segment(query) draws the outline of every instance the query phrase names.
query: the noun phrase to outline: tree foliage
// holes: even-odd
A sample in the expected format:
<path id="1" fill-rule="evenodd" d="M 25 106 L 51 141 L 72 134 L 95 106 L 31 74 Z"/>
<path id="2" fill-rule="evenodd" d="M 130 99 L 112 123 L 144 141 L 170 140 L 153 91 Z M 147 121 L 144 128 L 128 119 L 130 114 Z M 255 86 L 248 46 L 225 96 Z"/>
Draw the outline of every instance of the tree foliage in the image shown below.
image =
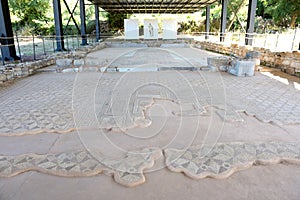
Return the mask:
<path id="1" fill-rule="evenodd" d="M 27 27 L 32 30 L 33 33 L 42 33 L 47 32 L 51 25 L 49 23 L 52 19 L 50 18 L 48 14 L 50 7 L 49 1 L 47 0 L 9 0 L 9 3 L 10 11 L 12 14 L 12 20 L 13 24 L 16 29 L 21 29 L 25 27 Z"/>
<path id="2" fill-rule="evenodd" d="M 300 1 L 298 0 L 259 0 L 259 6 L 258 15 L 262 16 L 263 18 L 267 17 L 268 18 L 272 18 L 278 26 L 289 27 L 295 27 L 297 23 L 300 23 Z"/>
<path id="3" fill-rule="evenodd" d="M 293 28 L 300 23 L 300 0 L 258 0 L 256 14 L 257 16 L 255 21 L 256 25 L 255 27 L 256 29 L 255 31 L 260 33 L 274 31 L 283 30 L 287 28 Z M 227 31 L 240 31 L 245 32 L 248 10 L 249 0 L 228 0 L 227 27 Z M 214 31 L 219 31 L 221 15 L 221 6 L 220 2 L 218 2 L 211 6 L 211 26 Z"/>
<path id="4" fill-rule="evenodd" d="M 227 6 L 227 26 L 226 26 L 228 31 L 232 31 L 233 30 L 238 31 L 240 30 L 245 32 L 246 23 L 247 15 L 248 8 L 247 5 L 248 0 L 229 0 Z M 221 16 L 222 8 L 221 1 L 219 1 L 211 6 L 211 27 L 212 31 L 219 31 Z M 205 16 L 205 12 L 204 11 L 203 16 Z"/>
<path id="5" fill-rule="evenodd" d="M 124 19 L 128 18 L 129 16 L 126 14 L 110 13 L 109 12 L 107 16 L 108 18 L 108 23 L 111 30 L 114 31 L 123 30 L 124 28 Z"/>
<path id="6" fill-rule="evenodd" d="M 12 21 L 14 30 L 26 35 L 31 34 L 54 34 L 54 26 L 52 1 L 44 0 L 9 0 Z M 258 0 L 256 24 L 256 31 L 260 32 L 269 31 L 272 29 L 283 29 L 289 27 L 295 27 L 300 21 L 300 4 L 299 0 Z M 245 32 L 248 8 L 248 0 L 228 0 L 227 31 L 240 31 Z M 103 21 L 105 17 L 109 24 L 110 30 L 114 31 L 123 30 L 124 26 L 124 19 L 130 17 L 125 14 L 107 14 L 102 12 L 100 14 Z M 181 24 L 182 30 L 180 31 L 189 32 L 194 32 L 205 31 L 204 19 L 192 20 L 188 18 Z M 211 6 L 211 31 L 219 31 L 221 14 L 221 8 L 220 1 L 219 1 Z M 78 32 L 72 20 L 69 22 L 69 26 L 65 28 L 70 16 L 65 5 L 61 1 L 62 9 L 63 25 L 66 31 L 65 34 L 76 34 Z M 86 16 L 88 26 L 88 33 L 92 33 L 94 30 L 93 26 L 94 14 L 94 5 L 86 6 Z M 80 25 L 80 13 L 78 4 L 73 15 L 77 24 Z M 75 7 L 77 0 L 66 0 L 71 10 Z M 203 9 L 203 18 L 205 18 L 205 12 Z"/>

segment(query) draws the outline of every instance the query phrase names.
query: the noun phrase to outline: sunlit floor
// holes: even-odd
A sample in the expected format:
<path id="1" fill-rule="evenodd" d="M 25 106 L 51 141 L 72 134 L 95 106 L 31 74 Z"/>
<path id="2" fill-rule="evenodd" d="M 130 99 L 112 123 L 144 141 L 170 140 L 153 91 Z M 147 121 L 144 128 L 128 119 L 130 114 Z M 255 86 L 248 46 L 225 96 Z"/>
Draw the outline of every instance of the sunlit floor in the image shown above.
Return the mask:
<path id="1" fill-rule="evenodd" d="M 6 200 L 29 199 L 167 199 L 245 199 L 300 199 L 300 173 L 300 107 L 299 78 L 290 76 L 273 69 L 264 68 L 252 77 L 237 77 L 224 72 L 193 71 L 189 69 L 205 67 L 207 58 L 216 54 L 193 48 L 116 48 L 104 49 L 90 54 L 85 58 L 86 68 L 97 68 L 140 69 L 135 71 L 101 72 L 97 70 L 70 71 L 65 73 L 57 73 L 53 71 L 41 73 L 0 86 L 0 180 L 0 199 Z M 165 67 L 164 71 L 153 71 L 145 70 L 154 66 L 158 68 Z"/>

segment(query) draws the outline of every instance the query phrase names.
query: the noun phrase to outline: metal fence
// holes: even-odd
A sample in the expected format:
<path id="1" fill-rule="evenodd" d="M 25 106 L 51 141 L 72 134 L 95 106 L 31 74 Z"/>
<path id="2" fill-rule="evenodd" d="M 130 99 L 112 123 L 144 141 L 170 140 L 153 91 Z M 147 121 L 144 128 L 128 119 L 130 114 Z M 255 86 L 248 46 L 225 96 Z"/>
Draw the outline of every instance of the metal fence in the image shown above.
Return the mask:
<path id="1" fill-rule="evenodd" d="M 268 49 L 274 52 L 279 52 L 294 51 L 299 49 L 300 45 L 300 29 L 296 29 L 287 32 L 287 33 L 259 34 L 248 34 L 246 38 L 246 33 L 228 32 L 222 35 L 224 38 L 224 45 L 229 45 L 234 44 L 245 45 L 245 39 L 252 39 L 252 46 L 257 47 Z M 1 44 L 0 49 L 1 64 L 4 65 L 7 63 L 3 58 L 2 53 L 2 48 L 10 45 L 5 45 L 5 40 L 9 40 L 13 39 L 17 54 L 20 58 L 21 62 L 27 61 L 31 61 L 41 59 L 46 55 L 54 53 L 57 49 L 56 36 L 19 36 L 15 34 L 14 38 L 0 37 Z M 213 32 L 195 32 L 188 35 L 183 35 L 183 37 L 190 37 L 198 41 L 207 41 L 215 43 L 220 43 L 220 39 L 221 33 Z M 66 50 L 64 53 L 68 53 L 77 49 L 80 48 L 82 39 L 80 35 L 64 35 L 64 42 Z M 89 44 L 96 44 L 96 35 L 86 35 L 87 40 Z M 104 40 L 108 37 L 102 35 L 100 39 Z"/>
<path id="2" fill-rule="evenodd" d="M 229 45 L 234 44 L 245 45 L 245 39 L 252 39 L 252 47 L 258 47 L 262 48 L 269 49 L 274 52 L 283 52 L 294 51 L 299 49 L 300 39 L 300 29 L 295 29 L 289 31 L 285 33 L 260 34 L 252 33 L 254 34 L 249 34 L 233 32 L 228 32 L 224 34 L 224 44 Z M 221 33 L 209 32 L 199 32 L 195 33 L 190 34 L 195 40 L 202 41 L 207 41 L 215 43 L 220 43 Z"/>
<path id="3" fill-rule="evenodd" d="M 18 36 L 17 34 L 12 38 L 4 37 L 0 37 L 0 41 L 5 41 L 13 39 L 16 50 L 16 55 L 20 58 L 20 62 L 30 61 L 42 59 L 46 55 L 48 55 L 56 52 L 57 46 L 56 36 Z M 81 35 L 66 35 L 62 38 L 64 39 L 64 44 L 66 51 L 61 53 L 68 53 L 77 49 L 81 47 L 82 38 Z M 1 64 L 4 65 L 9 62 L 3 59 L 2 52 L 3 52 L 2 48 L 9 46 L 13 46 L 13 44 L 9 45 L 5 42 L 0 43 L 0 50 L 1 48 L 0 54 Z M 88 44 L 94 44 L 97 42 L 96 35 L 86 35 L 87 40 Z M 103 39 L 107 38 L 104 35 L 102 38 Z"/>

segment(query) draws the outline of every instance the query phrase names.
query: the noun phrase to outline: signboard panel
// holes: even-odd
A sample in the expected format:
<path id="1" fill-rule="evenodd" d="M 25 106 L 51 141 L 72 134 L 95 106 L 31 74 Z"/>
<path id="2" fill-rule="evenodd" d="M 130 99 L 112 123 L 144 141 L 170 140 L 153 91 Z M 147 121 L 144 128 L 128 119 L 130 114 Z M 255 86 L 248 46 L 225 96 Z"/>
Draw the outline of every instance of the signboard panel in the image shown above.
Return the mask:
<path id="1" fill-rule="evenodd" d="M 177 39 L 177 21 L 174 19 L 164 19 L 163 22 L 163 39 Z"/>
<path id="2" fill-rule="evenodd" d="M 144 39 L 158 39 L 158 21 L 155 19 L 145 19 L 144 22 Z"/>
<path id="3" fill-rule="evenodd" d="M 125 38 L 126 39 L 139 39 L 139 29 L 138 25 L 139 25 L 138 19 L 125 19 L 124 22 Z"/>

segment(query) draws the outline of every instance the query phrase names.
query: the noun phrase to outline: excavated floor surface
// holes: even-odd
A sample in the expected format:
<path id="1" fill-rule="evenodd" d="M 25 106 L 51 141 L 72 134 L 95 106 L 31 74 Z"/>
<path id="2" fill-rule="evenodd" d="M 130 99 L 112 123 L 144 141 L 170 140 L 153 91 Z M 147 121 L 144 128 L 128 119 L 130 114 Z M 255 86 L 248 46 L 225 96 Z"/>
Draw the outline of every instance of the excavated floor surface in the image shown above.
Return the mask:
<path id="1" fill-rule="evenodd" d="M 95 67 L 108 70 L 84 70 L 77 72 L 56 73 L 53 69 L 46 73 L 41 73 L 0 86 L 0 199 L 101 199 L 121 198 L 126 199 L 199 199 L 199 197 L 217 199 L 300 199 L 300 173 L 300 101 L 299 80 L 272 70 L 257 71 L 253 77 L 238 77 L 222 72 L 210 72 L 201 70 L 206 64 L 206 58 L 217 54 L 191 48 L 116 48 L 104 49 L 90 54 L 85 58 L 86 68 L 91 69 Z M 162 70 L 148 70 L 153 68 Z"/>

